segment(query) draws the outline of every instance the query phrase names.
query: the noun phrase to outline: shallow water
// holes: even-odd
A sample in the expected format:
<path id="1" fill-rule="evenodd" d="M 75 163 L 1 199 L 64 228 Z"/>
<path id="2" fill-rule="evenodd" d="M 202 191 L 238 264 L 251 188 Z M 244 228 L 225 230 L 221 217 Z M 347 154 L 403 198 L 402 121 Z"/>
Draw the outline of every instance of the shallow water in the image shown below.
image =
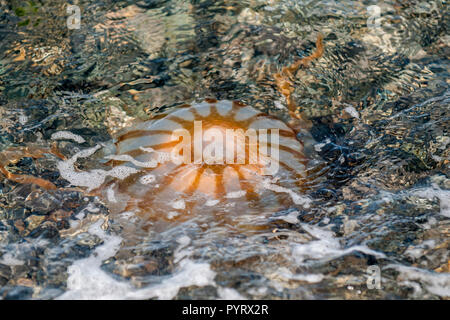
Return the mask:
<path id="1" fill-rule="evenodd" d="M 77 1 L 81 12 L 80 29 L 71 29 L 66 1 L 0 1 L 0 150 L 21 146 L 55 147 L 68 159 L 62 160 L 49 153 L 38 159 L 24 157 L 7 166 L 10 172 L 44 179 L 56 185 L 55 191 L 2 178 L 0 184 L 0 297 L 7 299 L 151 299 L 331 299 L 441 299 L 450 297 L 450 224 L 449 129 L 450 119 L 448 5 L 442 1 L 295 1 L 291 0 L 215 1 L 148 0 L 136 1 Z M 105 157 L 119 131 L 163 112 L 207 98 L 237 100 L 286 121 L 289 117 L 283 95 L 278 92 L 272 75 L 295 60 L 313 52 L 318 32 L 324 34 L 324 55 L 296 74 L 294 101 L 311 122 L 311 181 L 302 192 L 288 189 L 280 193 L 295 200 L 281 208 L 266 205 L 259 214 L 233 211 L 233 207 L 222 208 L 231 218 L 223 221 L 199 214 L 179 222 L 159 222 L 142 229 L 138 218 L 131 212 L 115 212 L 106 198 L 95 196 L 90 191 L 101 185 L 108 175 Z"/>

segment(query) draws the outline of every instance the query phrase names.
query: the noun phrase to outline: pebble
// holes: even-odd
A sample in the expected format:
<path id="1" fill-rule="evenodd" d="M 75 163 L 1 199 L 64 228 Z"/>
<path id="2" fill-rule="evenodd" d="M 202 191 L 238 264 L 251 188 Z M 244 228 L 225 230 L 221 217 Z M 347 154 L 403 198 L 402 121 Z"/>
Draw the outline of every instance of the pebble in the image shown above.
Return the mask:
<path id="1" fill-rule="evenodd" d="M 37 215 L 32 215 L 25 219 L 25 220 L 27 224 L 27 229 L 31 231 L 38 227 L 45 219 L 46 218 L 45 216 Z"/>

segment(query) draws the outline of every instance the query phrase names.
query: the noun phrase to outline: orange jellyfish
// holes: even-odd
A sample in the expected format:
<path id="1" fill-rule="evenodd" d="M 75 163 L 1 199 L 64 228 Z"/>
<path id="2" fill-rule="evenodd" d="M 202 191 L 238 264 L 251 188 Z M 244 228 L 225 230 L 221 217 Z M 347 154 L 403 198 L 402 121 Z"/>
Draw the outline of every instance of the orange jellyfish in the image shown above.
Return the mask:
<path id="1" fill-rule="evenodd" d="M 115 173 L 126 168 L 124 176 L 111 174 L 92 192 L 101 196 L 113 212 L 131 212 L 147 221 L 166 221 L 183 220 L 202 215 L 236 216 L 255 213 L 272 212 L 292 204 L 308 206 L 309 200 L 303 193 L 302 185 L 308 179 L 306 167 L 308 160 L 303 143 L 297 139 L 297 133 L 308 125 L 297 111 L 292 98 L 294 74 L 299 67 L 308 65 L 310 61 L 323 55 L 322 36 L 319 35 L 316 43 L 317 49 L 312 55 L 298 60 L 291 66 L 274 75 L 277 86 L 286 99 L 289 113 L 292 119 L 288 124 L 274 117 L 238 102 L 208 99 L 201 103 L 183 105 L 129 128 L 114 139 L 114 150 L 105 156 Z M 8 161 L 4 156 L 0 162 L 0 171 L 15 182 L 32 183 L 48 189 L 55 189 L 54 185 L 42 179 L 11 174 L 5 168 Z M 14 150 L 13 158 L 20 159 L 20 151 Z M 86 172 L 82 179 L 89 180 L 91 174 Z M 64 160 L 69 165 L 77 159 Z M 25 151 L 22 156 L 30 156 L 30 151 Z M 92 171 L 92 178 L 100 172 Z M 70 174 L 61 176 L 70 180 Z"/>
<path id="2" fill-rule="evenodd" d="M 282 121 L 276 118 L 239 103 L 225 100 L 219 101 L 209 99 L 201 103 L 178 107 L 175 111 L 159 115 L 157 118 L 142 123 L 128 130 L 115 140 L 115 153 L 108 156 L 113 167 L 126 166 L 134 168 L 135 172 L 124 179 L 114 179 L 101 188 L 104 197 L 114 195 L 118 204 L 118 211 L 132 211 L 147 219 L 163 218 L 168 220 L 192 216 L 193 212 L 243 212 L 256 211 L 275 206 L 281 206 L 286 199 L 290 199 L 297 203 L 306 203 L 306 199 L 294 193 L 300 180 L 306 178 L 305 170 L 307 159 L 304 154 L 303 144 L 296 137 L 296 132 Z"/>

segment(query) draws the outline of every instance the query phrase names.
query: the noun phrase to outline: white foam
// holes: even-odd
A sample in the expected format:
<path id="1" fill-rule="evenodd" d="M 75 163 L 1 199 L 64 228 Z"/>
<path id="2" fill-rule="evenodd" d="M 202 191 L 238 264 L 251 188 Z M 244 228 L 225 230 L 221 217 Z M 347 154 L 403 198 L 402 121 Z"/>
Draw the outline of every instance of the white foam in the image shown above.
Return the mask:
<path id="1" fill-rule="evenodd" d="M 447 149 L 447 145 L 450 144 L 450 137 L 446 136 L 439 136 L 441 137 L 436 137 L 436 139 L 439 143 L 440 141 L 440 146 L 437 148 L 443 150 Z"/>
<path id="2" fill-rule="evenodd" d="M 174 201 L 171 203 L 172 208 L 179 210 L 181 210 L 185 209 L 186 205 L 185 206 L 185 201 L 181 199 L 180 200 Z"/>
<path id="3" fill-rule="evenodd" d="M 242 296 L 239 292 L 234 289 L 231 288 L 219 287 L 218 290 L 219 299 L 226 300 L 248 300 L 243 296 Z"/>
<path id="4" fill-rule="evenodd" d="M 318 152 L 320 152 L 322 148 L 323 147 L 327 144 L 324 143 L 318 143 L 314 145 L 315 150 Z"/>
<path id="5" fill-rule="evenodd" d="M 386 268 L 391 268 L 395 269 L 401 273 L 396 280 L 401 281 L 406 285 L 410 285 L 416 283 L 413 281 L 417 281 L 424 286 L 427 291 L 433 294 L 437 295 L 441 297 L 450 297 L 450 273 L 439 273 L 431 271 L 413 267 L 404 266 L 402 265 L 392 264 L 385 267 Z M 417 290 L 421 290 L 419 285 L 415 285 L 411 286 Z"/>
<path id="6" fill-rule="evenodd" d="M 207 206 L 214 206 L 220 202 L 219 200 L 211 199 L 210 200 L 206 200 L 208 201 L 204 204 Z"/>
<path id="7" fill-rule="evenodd" d="M 329 141 L 331 140 L 327 139 L 322 143 L 318 143 L 314 145 L 314 148 L 317 152 L 321 152 L 323 147 L 327 144 L 331 142 Z"/>
<path id="8" fill-rule="evenodd" d="M 80 151 L 71 158 L 67 160 L 58 162 L 57 167 L 60 172 L 62 178 L 70 182 L 72 186 L 87 187 L 89 192 L 101 186 L 108 176 L 114 177 L 122 180 L 132 174 L 139 172 L 137 169 L 126 166 L 118 166 L 108 171 L 99 169 L 96 169 L 88 171 L 81 171 L 83 172 L 76 171 L 74 165 L 78 158 L 85 158 L 90 156 L 96 152 L 100 147 L 100 145 L 95 146 L 95 147 Z"/>
<path id="9" fill-rule="evenodd" d="M 92 213 L 96 213 L 100 212 L 100 209 L 93 204 L 91 203 L 90 203 L 86 206 L 85 210 L 86 210 Z"/>
<path id="10" fill-rule="evenodd" d="M 263 186 L 265 189 L 273 191 L 279 193 L 286 193 L 290 195 L 292 199 L 295 204 L 304 206 L 305 208 L 309 208 L 311 200 L 308 197 L 299 195 L 292 190 L 283 187 L 272 183 L 272 182 L 274 182 L 269 179 L 264 179 L 263 182 Z"/>
<path id="11" fill-rule="evenodd" d="M 433 184 L 432 187 L 422 189 L 414 191 L 413 194 L 422 197 L 430 199 L 437 198 L 439 199 L 440 203 L 440 214 L 448 218 L 450 218 L 450 190 L 445 190 L 441 189 L 435 184 Z"/>
<path id="12" fill-rule="evenodd" d="M 282 267 L 277 271 L 276 276 L 276 277 L 286 281 L 286 280 L 303 281 L 301 282 L 316 283 L 320 282 L 324 279 L 324 275 L 320 274 L 296 274 L 292 273 L 288 268 Z"/>
<path id="13" fill-rule="evenodd" d="M 209 263 L 195 262 L 188 258 L 186 246 L 190 243 L 190 239 L 186 235 L 179 238 L 180 247 L 178 250 L 178 259 L 183 259 L 178 264 L 175 273 L 158 284 L 139 289 L 135 288 L 130 284 L 115 279 L 101 269 L 102 262 L 116 254 L 120 246 L 122 239 L 114 235 L 108 235 L 101 227 L 103 220 L 99 220 L 90 227 L 88 232 L 94 234 L 104 240 L 103 244 L 95 249 L 94 253 L 87 258 L 75 261 L 68 269 L 67 291 L 56 299 L 64 299 L 97 300 L 106 299 L 148 299 L 152 298 L 165 299 L 171 299 L 175 297 L 181 287 L 200 286 L 210 285 L 215 286 L 214 278 L 216 274 L 211 269 Z"/>
<path id="14" fill-rule="evenodd" d="M 254 296 L 257 295 L 263 295 L 267 293 L 268 289 L 267 287 L 259 287 L 255 288 L 252 288 L 247 291 L 249 294 Z"/>
<path id="15" fill-rule="evenodd" d="M 176 240 L 179 244 L 180 246 L 175 250 L 174 255 L 174 263 L 177 263 L 182 260 L 186 258 L 189 258 L 192 254 L 192 248 L 186 247 L 191 243 L 191 239 L 187 236 L 185 235 L 180 237 Z"/>
<path id="16" fill-rule="evenodd" d="M 139 147 L 139 149 L 145 152 L 150 153 L 156 153 L 157 155 L 157 159 L 155 160 L 159 163 L 165 163 L 170 161 L 171 159 L 172 161 L 172 154 L 168 152 L 161 152 L 157 151 L 150 147 L 142 147 L 143 146 Z"/>
<path id="17" fill-rule="evenodd" d="M 425 251 L 436 246 L 436 244 L 435 240 L 428 240 L 424 241 L 420 244 L 415 246 L 411 246 L 403 253 L 406 255 L 412 258 L 417 259 L 425 255 Z"/>
<path id="18" fill-rule="evenodd" d="M 139 149 L 145 152 L 151 153 L 152 152 L 158 152 L 153 149 L 154 148 L 148 147 L 140 147 Z"/>
<path id="19" fill-rule="evenodd" d="M 20 124 L 25 125 L 28 121 L 28 117 L 26 115 L 22 114 L 20 116 L 19 114 L 18 120 Z"/>
<path id="20" fill-rule="evenodd" d="M 196 286 L 201 287 L 209 285 L 215 285 L 214 280 L 216 274 L 211 269 L 209 263 L 198 263 L 191 260 L 182 260 L 179 265 L 179 271 L 171 277 L 165 280 L 160 284 L 152 286 L 151 287 L 139 290 L 135 290 L 127 294 L 126 298 L 137 299 L 147 299 L 153 297 L 160 299 L 166 300 L 174 298 L 180 289 L 184 287 Z"/>
<path id="21" fill-rule="evenodd" d="M 130 219 L 130 220 L 134 218 L 136 218 L 136 212 L 132 211 L 127 211 L 120 213 L 120 216 L 125 219 Z"/>
<path id="22" fill-rule="evenodd" d="M 116 184 L 112 185 L 107 189 L 107 200 L 112 203 L 116 203 L 118 202 L 115 196 L 115 193 L 113 187 L 114 189 L 115 185 Z"/>
<path id="23" fill-rule="evenodd" d="M 129 155 L 124 154 L 122 155 L 109 155 L 105 157 L 107 159 L 121 161 L 126 161 L 130 162 L 136 166 L 138 167 L 147 168 L 154 168 L 158 166 L 159 162 L 155 159 L 149 160 L 151 161 L 142 162 L 135 159 Z"/>
<path id="24" fill-rule="evenodd" d="M 16 266 L 23 265 L 24 263 L 24 261 L 16 258 L 11 252 L 7 252 L 1 256 L 0 263 L 3 264 L 10 266 Z"/>
<path id="25" fill-rule="evenodd" d="M 275 107 L 277 107 L 279 109 L 286 109 L 286 108 L 283 103 L 283 102 L 279 100 L 275 100 L 274 103 Z"/>
<path id="26" fill-rule="evenodd" d="M 155 168 L 160 164 L 168 162 L 172 160 L 172 154 L 168 152 L 161 152 L 157 151 L 150 147 L 148 148 L 143 147 L 139 147 L 139 149 L 147 153 L 152 153 L 157 156 L 149 161 L 143 162 L 137 160 L 129 155 L 124 154 L 118 155 L 109 155 L 104 158 L 121 161 L 128 161 L 135 165 L 139 167 L 148 168 Z"/>
<path id="27" fill-rule="evenodd" d="M 321 274 L 295 274 L 290 277 L 294 280 L 307 282 L 310 283 L 316 283 L 321 282 L 324 278 L 325 277 Z"/>
<path id="28" fill-rule="evenodd" d="M 299 213 L 298 211 L 294 211 L 292 212 L 291 212 L 287 215 L 277 217 L 278 219 L 283 220 L 287 222 L 292 224 L 296 224 L 299 223 L 298 217 Z"/>
<path id="29" fill-rule="evenodd" d="M 114 255 L 119 248 L 121 241 L 121 237 L 106 234 L 100 227 L 104 221 L 100 219 L 89 228 L 88 232 L 98 236 L 104 240 L 104 244 L 96 248 L 94 252 L 87 258 L 75 261 L 68 269 L 67 291 L 56 299 L 120 299 L 129 289 L 129 285 L 125 283 L 116 281 L 104 272 L 101 268 L 102 261 Z"/>
<path id="30" fill-rule="evenodd" d="M 294 244 L 291 249 L 292 256 L 298 264 L 302 265 L 307 264 L 311 261 L 328 261 L 338 257 L 349 253 L 353 251 L 357 251 L 373 255 L 379 257 L 385 257 L 384 254 L 370 249 L 366 246 L 359 245 L 343 249 L 338 239 L 334 235 L 332 231 L 315 226 L 306 224 L 301 224 L 302 228 L 315 239 L 303 244 Z"/>
<path id="31" fill-rule="evenodd" d="M 75 217 L 80 220 L 82 220 L 85 216 L 85 211 L 88 211 L 92 213 L 96 213 L 99 212 L 99 208 L 95 207 L 95 205 L 91 203 L 89 203 L 86 207 L 81 210 Z"/>
<path id="32" fill-rule="evenodd" d="M 232 199 L 239 198 L 245 196 L 246 192 L 245 190 L 240 190 L 238 191 L 230 192 L 225 195 L 225 198 Z"/>
<path id="33" fill-rule="evenodd" d="M 180 237 L 177 240 L 177 241 L 180 245 L 182 247 L 189 245 L 191 242 L 191 241 L 190 237 L 189 237 L 185 235 Z"/>
<path id="34" fill-rule="evenodd" d="M 172 219 L 180 215 L 182 213 L 175 211 L 168 211 L 166 215 L 168 219 Z"/>
<path id="35" fill-rule="evenodd" d="M 153 183 L 156 179 L 155 175 L 151 174 L 146 174 L 148 175 L 142 176 L 139 180 L 139 182 L 142 184 L 148 184 Z"/>
<path id="36" fill-rule="evenodd" d="M 22 265 L 26 262 L 20 258 L 29 256 L 38 248 L 45 248 L 49 247 L 49 240 L 40 238 L 36 238 L 25 242 L 16 243 L 12 243 L 5 245 L 4 244 L 0 245 L 0 252 L 3 252 L 3 254 L 0 258 L 0 263 L 6 265 L 14 267 Z"/>
<path id="37" fill-rule="evenodd" d="M 68 131 L 59 131 L 52 134 L 51 137 L 52 140 L 72 140 L 80 144 L 85 142 L 85 139 L 82 137 L 78 135 L 72 133 Z"/>
<path id="38" fill-rule="evenodd" d="M 344 110 L 350 115 L 355 118 L 359 119 L 359 114 L 357 110 L 352 106 L 349 106 L 344 109 Z"/>

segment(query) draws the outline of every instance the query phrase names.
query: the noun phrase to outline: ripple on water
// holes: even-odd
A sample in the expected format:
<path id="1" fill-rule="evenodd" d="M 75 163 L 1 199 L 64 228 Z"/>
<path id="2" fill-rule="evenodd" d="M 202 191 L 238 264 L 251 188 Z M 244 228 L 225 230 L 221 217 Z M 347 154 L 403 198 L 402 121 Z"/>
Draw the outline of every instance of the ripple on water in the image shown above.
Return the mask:
<path id="1" fill-rule="evenodd" d="M 449 297 L 449 212 L 448 57 L 447 11 L 441 1 L 413 2 L 385 1 L 371 5 L 360 1 L 196 1 L 192 4 L 181 0 L 141 2 L 132 5 L 127 1 L 82 1 L 82 29 L 67 30 L 66 0 L 43 0 L 25 5 L 18 1 L 0 1 L 0 149 L 38 145 L 50 149 L 53 142 L 68 159 L 62 160 L 49 153 L 38 159 L 22 158 L 6 166 L 8 171 L 50 181 L 57 189 L 50 190 L 1 178 L 0 185 L 0 298 L 74 299 L 227 298 L 299 299 L 328 298 L 362 299 L 401 298 L 441 299 Z M 186 103 L 192 104 L 207 98 L 239 100 L 264 113 L 287 119 L 285 99 L 278 91 L 272 75 L 298 58 L 311 54 L 318 31 L 324 35 L 325 55 L 294 75 L 292 96 L 302 113 L 312 121 L 313 144 L 305 143 L 305 154 L 318 154 L 307 171 L 314 181 L 304 185 L 304 192 L 268 178 L 261 182 L 270 196 L 264 198 L 266 205 L 247 212 L 228 204 L 246 199 L 241 189 L 228 192 L 221 199 L 207 199 L 203 210 L 236 214 L 231 222 L 192 215 L 186 221 L 151 223 L 142 229 L 134 211 L 116 209 L 122 200 L 116 189 L 120 182 L 136 173 L 138 165 L 154 163 L 130 159 L 114 153 L 112 138 L 124 129 Z M 367 290 L 367 266 L 380 266 L 382 285 L 380 290 Z M 190 207 L 186 198 L 167 201 L 169 218 Z M 138 179 L 146 190 L 158 184 L 158 174 L 147 172 Z M 100 198 L 89 194 L 113 179 Z M 129 161 L 112 169 L 105 161 Z M 275 209 L 275 199 L 284 199 L 284 205 Z"/>

